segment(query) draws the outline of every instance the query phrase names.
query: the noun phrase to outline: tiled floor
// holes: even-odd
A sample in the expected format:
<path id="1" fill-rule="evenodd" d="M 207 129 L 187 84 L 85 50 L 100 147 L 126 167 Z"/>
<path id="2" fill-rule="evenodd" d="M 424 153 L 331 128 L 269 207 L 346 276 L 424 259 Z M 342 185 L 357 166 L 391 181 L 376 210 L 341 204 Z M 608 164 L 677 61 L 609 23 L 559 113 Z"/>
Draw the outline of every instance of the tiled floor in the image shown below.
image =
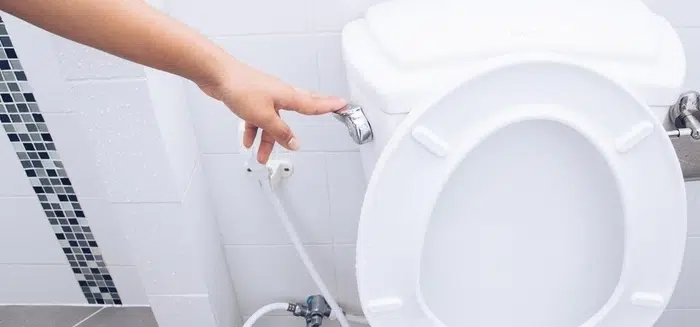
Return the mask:
<path id="1" fill-rule="evenodd" d="M 40 306 L 0 306 L 0 327 L 158 327 L 150 308 L 133 307 L 131 308 L 118 308 L 110 307 L 106 308 L 92 307 L 68 307 L 64 306 L 60 307 Z"/>

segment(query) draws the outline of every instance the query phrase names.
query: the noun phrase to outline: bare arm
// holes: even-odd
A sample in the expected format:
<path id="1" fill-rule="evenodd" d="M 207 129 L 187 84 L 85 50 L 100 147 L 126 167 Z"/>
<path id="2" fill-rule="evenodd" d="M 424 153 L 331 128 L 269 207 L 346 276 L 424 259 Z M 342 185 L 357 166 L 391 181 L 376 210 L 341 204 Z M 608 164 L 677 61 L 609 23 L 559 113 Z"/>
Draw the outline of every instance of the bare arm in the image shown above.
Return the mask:
<path id="1" fill-rule="evenodd" d="M 187 26 L 154 9 L 142 0 L 0 0 L 0 9 L 50 32 L 137 63 L 178 75 L 195 82 L 205 93 L 223 102 L 236 114 L 247 122 L 245 144 L 250 147 L 259 128 L 263 129 L 262 141 L 258 160 L 265 163 L 275 142 L 294 151 L 300 146 L 290 129 L 279 117 L 278 111 L 282 109 L 294 110 L 303 114 L 323 114 L 338 109 L 345 104 L 341 99 L 314 94 L 294 88 L 281 82 L 277 79 L 257 71 L 236 60 L 212 42 Z"/>

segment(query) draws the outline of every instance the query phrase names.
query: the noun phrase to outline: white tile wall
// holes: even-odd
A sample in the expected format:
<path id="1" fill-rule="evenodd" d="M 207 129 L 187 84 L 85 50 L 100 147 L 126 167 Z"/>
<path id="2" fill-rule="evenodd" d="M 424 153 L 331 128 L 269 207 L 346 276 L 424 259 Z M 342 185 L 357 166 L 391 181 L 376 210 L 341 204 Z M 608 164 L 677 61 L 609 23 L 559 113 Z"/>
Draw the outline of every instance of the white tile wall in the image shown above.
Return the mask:
<path id="1" fill-rule="evenodd" d="M 96 153 L 96 157 L 100 173 L 106 184 L 107 196 L 110 201 L 117 202 L 139 201 L 144 202 L 166 202 L 179 200 L 181 195 L 176 192 L 176 182 L 166 173 L 168 165 L 166 153 L 159 127 L 155 122 L 148 86 L 144 79 L 131 79 L 129 80 L 95 80 L 71 83 L 71 98 L 75 104 L 75 112 L 79 114 L 80 122 L 84 128 L 85 136 Z"/>
<path id="2" fill-rule="evenodd" d="M 182 326 L 215 327 L 219 326 L 212 315 L 206 314 L 212 311 L 210 301 L 207 296 L 149 296 L 149 301 L 153 308 L 155 316 L 158 322 L 159 326 Z"/>
<path id="3" fill-rule="evenodd" d="M 0 198 L 0 207 L 3 211 L 0 215 L 0 246 L 0 264 L 57 264 L 68 265 L 67 260 L 60 247 L 52 228 L 49 224 L 41 206 L 35 196 L 18 198 Z"/>
<path id="4" fill-rule="evenodd" d="M 36 197 L 28 178 L 26 176 L 14 149 L 12 144 L 4 134 L 5 130 L 0 130 L 0 134 L 3 138 L 0 138 L 0 168 L 1 166 L 0 173 L 0 196 L 15 196 Z"/>
<path id="5" fill-rule="evenodd" d="M 242 315 L 249 316 L 262 306 L 274 302 L 290 302 L 304 301 L 307 296 L 319 293 L 314 283 L 293 247 L 289 246 L 230 246 L 226 248 L 230 271 L 240 303 Z M 330 291 L 335 293 L 337 288 L 333 255 L 333 247 L 329 245 L 308 245 L 306 249 L 318 272 L 328 286 Z"/>
<path id="6" fill-rule="evenodd" d="M 28 265 L 18 264 L 0 264 L 0 287 L 3 291 L 0 294 L 0 305 L 5 304 L 87 304 L 85 297 L 76 283 L 75 276 L 67 264 L 61 265 L 52 265 L 32 264 Z"/>

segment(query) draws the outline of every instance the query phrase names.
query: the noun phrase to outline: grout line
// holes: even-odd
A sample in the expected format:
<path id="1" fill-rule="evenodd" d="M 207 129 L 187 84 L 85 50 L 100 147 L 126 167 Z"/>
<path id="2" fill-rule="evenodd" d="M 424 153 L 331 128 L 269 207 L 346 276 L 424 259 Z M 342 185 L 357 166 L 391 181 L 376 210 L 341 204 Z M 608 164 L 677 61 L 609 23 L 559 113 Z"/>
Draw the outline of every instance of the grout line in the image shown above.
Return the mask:
<path id="1" fill-rule="evenodd" d="M 337 246 L 335 238 L 336 238 L 334 226 L 335 226 L 335 222 L 332 215 L 332 206 L 331 193 L 330 176 L 329 169 L 330 165 L 328 155 L 324 155 L 323 158 L 325 178 L 326 189 L 326 193 L 328 216 L 329 225 L 331 230 L 327 232 L 330 232 L 332 247 L 331 245 L 332 260 L 331 265 L 333 268 L 334 285 L 334 289 L 331 294 L 335 293 L 334 297 L 335 297 L 336 302 L 340 302 L 340 289 L 338 274 L 336 244 Z"/>
<path id="2" fill-rule="evenodd" d="M 149 297 L 178 297 L 197 298 L 206 298 L 211 296 L 207 293 L 196 293 L 194 294 L 156 294 L 146 295 Z"/>
<path id="3" fill-rule="evenodd" d="M 99 309 L 86 317 L 73 326 L 73 327 L 77 327 L 99 313 L 107 307 L 105 307 L 104 306 Z"/>
<path id="4" fill-rule="evenodd" d="M 355 153 L 359 152 L 359 149 L 355 149 L 353 150 L 333 150 L 313 151 L 309 151 L 301 150 L 297 152 L 282 152 L 285 153 L 290 153 L 311 154 L 315 154 L 338 153 Z M 200 154 L 203 156 L 213 156 L 234 155 L 241 155 L 241 152 L 204 152 Z"/>
<path id="5" fill-rule="evenodd" d="M 4 195 L 0 196 L 0 200 L 11 199 L 37 199 L 37 198 L 36 194 L 29 195 L 25 195 L 21 194 L 23 195 Z"/>
<path id="6" fill-rule="evenodd" d="M 257 32 L 242 34 L 218 34 L 206 35 L 207 38 L 214 40 L 218 40 L 232 38 L 259 37 L 310 37 L 323 36 L 334 35 L 334 36 L 343 34 L 341 30 L 322 30 L 321 31 L 301 32 Z"/>
<path id="7" fill-rule="evenodd" d="M 249 248 L 286 248 L 294 246 L 290 243 L 288 244 L 223 244 L 224 249 Z M 306 247 L 322 247 L 331 246 L 335 247 L 340 246 L 356 246 L 356 243 L 302 243 Z"/>
<path id="8" fill-rule="evenodd" d="M 94 82 L 107 83 L 133 82 L 147 81 L 145 76 L 138 77 L 136 76 L 132 76 L 130 77 L 97 77 L 79 78 L 65 79 L 65 82 L 69 84 L 76 85 L 89 84 Z"/>

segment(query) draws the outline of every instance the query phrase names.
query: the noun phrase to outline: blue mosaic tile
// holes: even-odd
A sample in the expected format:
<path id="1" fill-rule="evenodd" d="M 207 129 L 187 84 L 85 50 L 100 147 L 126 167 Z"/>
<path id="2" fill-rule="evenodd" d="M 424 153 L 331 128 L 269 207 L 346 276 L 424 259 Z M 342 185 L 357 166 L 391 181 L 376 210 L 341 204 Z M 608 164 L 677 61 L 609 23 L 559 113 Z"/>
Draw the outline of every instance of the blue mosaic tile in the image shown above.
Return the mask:
<path id="1" fill-rule="evenodd" d="M 33 91 L 30 87 L 4 23 L 0 16 L 0 124 L 14 148 L 18 158 L 40 202 L 49 223 L 52 227 L 80 287 L 89 304 L 122 305 L 122 301 L 107 267 L 72 185 L 42 114 L 39 110 Z"/>

